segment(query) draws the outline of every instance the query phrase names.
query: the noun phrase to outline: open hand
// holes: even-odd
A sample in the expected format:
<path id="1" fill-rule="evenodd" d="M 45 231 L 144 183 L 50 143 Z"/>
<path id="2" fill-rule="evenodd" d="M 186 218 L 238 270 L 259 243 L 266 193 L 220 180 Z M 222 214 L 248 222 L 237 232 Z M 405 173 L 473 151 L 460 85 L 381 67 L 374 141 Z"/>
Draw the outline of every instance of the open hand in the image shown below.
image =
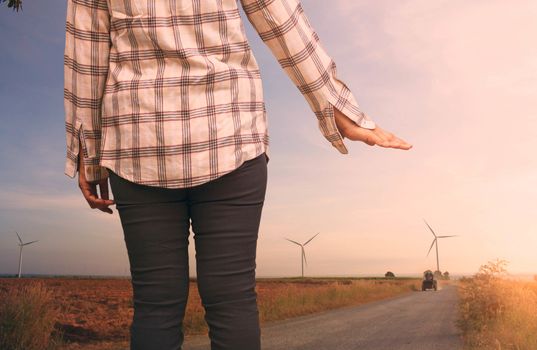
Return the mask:
<path id="1" fill-rule="evenodd" d="M 401 139 L 392 133 L 384 130 L 377 125 L 375 129 L 370 129 L 362 128 L 336 108 L 334 108 L 335 119 L 338 129 L 343 136 L 354 141 L 361 141 L 371 146 L 377 145 L 381 147 L 390 148 L 394 148 L 406 150 L 412 148 L 412 145 Z"/>
<path id="2" fill-rule="evenodd" d="M 104 212 L 111 214 L 113 213 L 112 209 L 108 206 L 115 204 L 115 201 L 109 199 L 108 178 L 93 182 L 87 181 L 85 177 L 83 158 L 80 154 L 78 167 L 79 171 L 79 186 L 85 198 L 89 205 L 93 209 L 98 209 Z M 97 191 L 97 187 L 98 185 L 101 198 L 99 198 Z"/>

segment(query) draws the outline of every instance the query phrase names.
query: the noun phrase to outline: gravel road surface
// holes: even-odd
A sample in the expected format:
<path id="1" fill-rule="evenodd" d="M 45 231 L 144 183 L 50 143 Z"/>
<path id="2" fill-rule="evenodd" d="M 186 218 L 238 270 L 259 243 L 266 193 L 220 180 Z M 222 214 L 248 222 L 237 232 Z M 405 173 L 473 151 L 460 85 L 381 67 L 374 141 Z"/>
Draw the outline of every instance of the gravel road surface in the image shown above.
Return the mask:
<path id="1" fill-rule="evenodd" d="M 414 292 L 398 297 L 358 306 L 352 306 L 265 324 L 262 328 L 262 350 L 356 350 L 360 349 L 375 350 L 450 350 L 463 349 L 460 336 L 455 324 L 457 315 L 457 295 L 455 286 L 446 286 L 438 291 Z M 184 350 L 210 350 L 210 342 L 207 335 L 203 336 L 187 337 L 183 346 Z"/>

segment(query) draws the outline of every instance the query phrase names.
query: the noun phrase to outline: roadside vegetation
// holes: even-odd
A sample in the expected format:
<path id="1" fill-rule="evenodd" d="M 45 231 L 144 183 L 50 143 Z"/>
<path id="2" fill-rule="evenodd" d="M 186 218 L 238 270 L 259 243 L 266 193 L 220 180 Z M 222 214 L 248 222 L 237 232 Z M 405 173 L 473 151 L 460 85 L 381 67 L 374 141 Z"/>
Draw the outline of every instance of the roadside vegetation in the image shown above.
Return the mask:
<path id="1" fill-rule="evenodd" d="M 51 350 L 60 345 L 60 335 L 63 343 L 59 349 L 66 350 L 77 349 L 90 350 L 128 349 L 129 327 L 133 313 L 131 279 L 51 278 L 32 279 L 0 278 L 0 300 L 2 307 L 0 311 L 0 350 L 36 350 Z M 422 280 L 414 278 L 391 278 L 259 278 L 256 286 L 261 324 L 352 305 L 357 305 L 384 299 L 419 290 Z M 196 282 L 192 279 L 184 326 L 185 337 L 207 333 L 208 329 L 204 319 L 204 312 L 198 292 Z"/>
<path id="2" fill-rule="evenodd" d="M 465 341 L 465 349 L 494 350 L 506 349 L 521 350 L 537 350 L 537 281 L 526 281 L 509 278 L 506 267 L 508 263 L 504 260 L 495 260 L 481 266 L 478 273 L 471 277 L 461 279 L 459 284 L 460 306 L 460 316 L 458 324 L 463 333 Z"/>
<path id="3" fill-rule="evenodd" d="M 17 288 L 7 289 L 0 294 L 0 349 L 5 350 L 50 350 L 59 349 L 62 343 L 61 335 L 54 331 L 54 326 L 59 314 L 58 309 L 54 307 L 54 297 L 50 290 L 42 282 L 31 281 L 31 283 L 21 285 Z"/>
<path id="4" fill-rule="evenodd" d="M 397 296 L 401 294 L 419 290 L 420 280 L 412 279 L 400 279 L 390 278 L 388 279 L 359 279 L 353 280 L 349 279 L 333 280 L 307 280 L 303 282 L 274 282 L 270 292 L 264 293 L 262 284 L 259 289 L 259 306 L 261 323 L 280 320 L 288 318 L 332 309 L 345 306 L 358 305 Z"/>

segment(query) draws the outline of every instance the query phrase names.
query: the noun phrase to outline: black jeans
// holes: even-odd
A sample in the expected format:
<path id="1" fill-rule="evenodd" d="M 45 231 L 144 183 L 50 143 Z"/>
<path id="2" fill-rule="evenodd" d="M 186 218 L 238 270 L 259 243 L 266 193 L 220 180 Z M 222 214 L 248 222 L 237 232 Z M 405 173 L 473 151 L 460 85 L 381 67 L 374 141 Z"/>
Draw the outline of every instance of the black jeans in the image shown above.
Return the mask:
<path id="1" fill-rule="evenodd" d="M 212 350 L 259 350 L 261 338 L 255 284 L 256 252 L 258 233 L 267 184 L 267 156 L 263 154 L 245 162 L 237 169 L 205 184 L 183 189 L 171 189 L 137 184 L 120 177 L 111 171 L 109 180 L 121 221 L 129 259 L 133 290 L 134 315 L 130 328 L 131 350 L 181 350 L 184 341 L 183 324 L 189 289 L 188 240 L 191 222 L 195 240 L 197 283 L 208 326 Z"/>

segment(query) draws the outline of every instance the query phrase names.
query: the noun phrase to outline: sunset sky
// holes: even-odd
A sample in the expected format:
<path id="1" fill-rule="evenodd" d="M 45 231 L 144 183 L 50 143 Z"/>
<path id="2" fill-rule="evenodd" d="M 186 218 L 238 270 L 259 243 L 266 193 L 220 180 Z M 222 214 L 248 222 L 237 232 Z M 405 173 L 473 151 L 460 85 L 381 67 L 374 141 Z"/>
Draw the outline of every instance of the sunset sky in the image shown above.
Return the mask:
<path id="1" fill-rule="evenodd" d="M 441 235 L 461 235 L 440 241 L 440 268 L 454 274 L 471 274 L 487 261 L 497 258 L 508 259 L 510 273 L 537 274 L 537 24 L 537 2 L 528 0 L 509 2 L 500 0 L 452 1 L 409 0 L 393 1 L 332 0 L 303 0 L 303 7 L 321 42 L 338 66 L 338 77 L 348 85 L 362 108 L 377 124 L 415 145 L 410 151 L 380 148 L 346 140 L 349 154 L 340 154 L 321 134 L 313 112 L 244 16 L 246 29 L 263 77 L 270 139 L 269 181 L 258 241 L 257 276 L 300 276 L 300 249 L 283 237 L 303 242 L 320 232 L 306 247 L 308 276 L 345 275 L 380 275 L 391 269 L 396 275 L 417 274 L 435 266 L 434 251 L 426 257 L 432 238 L 423 218 Z M 0 67 L 0 164 L 0 273 L 17 273 L 19 252 L 15 230 L 27 241 L 40 241 L 24 248 L 23 273 L 127 275 L 128 259 L 119 217 L 115 207 L 113 215 L 90 209 L 77 186 L 77 181 L 64 175 L 65 141 L 63 94 L 63 55 L 65 35 L 65 1 L 24 1 L 24 12 L 14 12 L 4 4 L 0 5 L 0 49 L 3 57 Z M 195 275 L 194 234 L 190 236 L 190 274 Z"/>

